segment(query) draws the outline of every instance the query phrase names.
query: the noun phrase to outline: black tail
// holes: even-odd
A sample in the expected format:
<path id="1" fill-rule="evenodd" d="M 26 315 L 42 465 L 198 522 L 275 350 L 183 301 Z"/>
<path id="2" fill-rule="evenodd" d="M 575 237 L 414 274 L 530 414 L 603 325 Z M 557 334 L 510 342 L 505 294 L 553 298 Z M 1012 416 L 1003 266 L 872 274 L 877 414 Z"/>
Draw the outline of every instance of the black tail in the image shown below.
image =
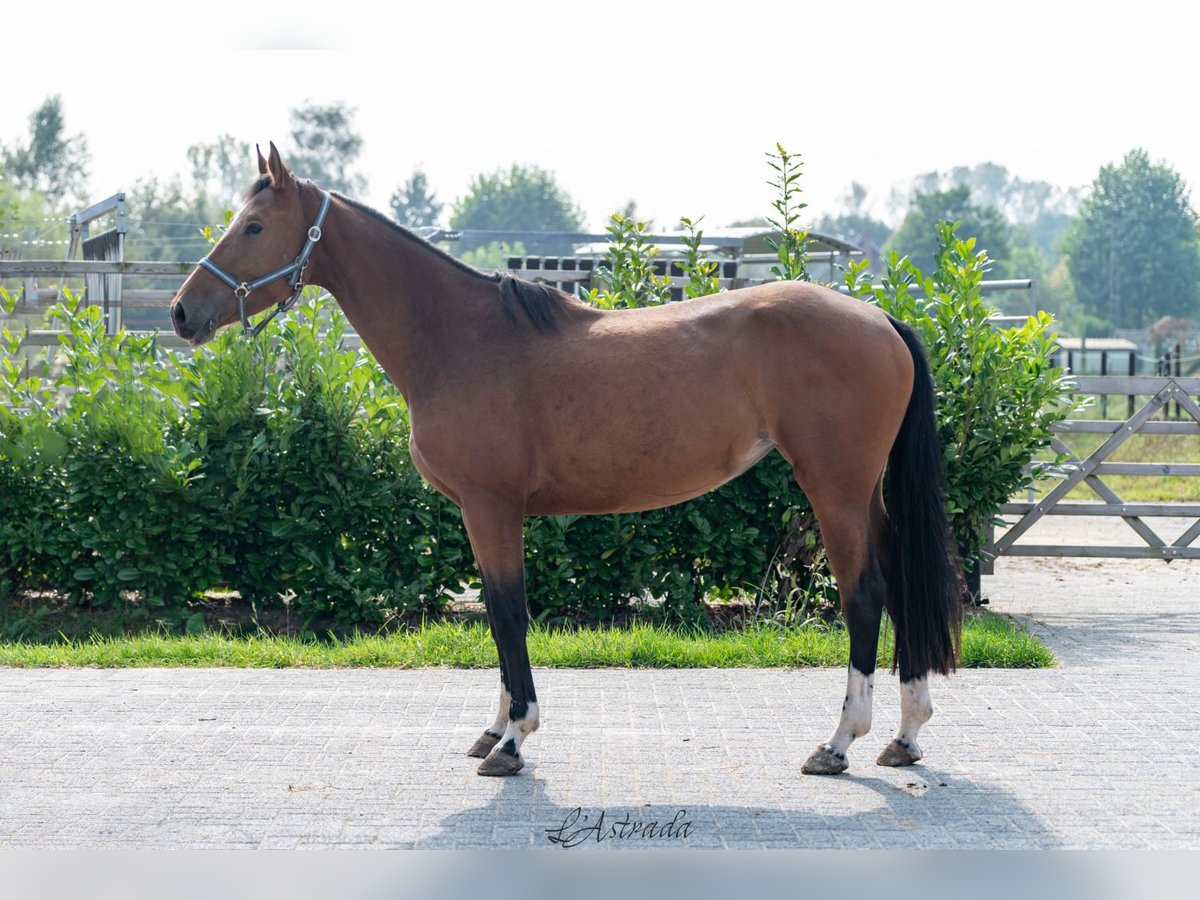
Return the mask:
<path id="1" fill-rule="evenodd" d="M 892 318 L 892 323 L 908 348 L 914 363 L 914 383 L 906 414 L 890 454 L 886 502 L 894 538 L 888 609 L 896 629 L 896 652 L 894 666 L 899 668 L 901 681 L 907 681 L 932 671 L 947 674 L 956 667 L 961 627 L 963 583 L 957 548 L 949 527 L 942 453 L 934 414 L 935 391 L 922 343 L 912 328 Z"/>

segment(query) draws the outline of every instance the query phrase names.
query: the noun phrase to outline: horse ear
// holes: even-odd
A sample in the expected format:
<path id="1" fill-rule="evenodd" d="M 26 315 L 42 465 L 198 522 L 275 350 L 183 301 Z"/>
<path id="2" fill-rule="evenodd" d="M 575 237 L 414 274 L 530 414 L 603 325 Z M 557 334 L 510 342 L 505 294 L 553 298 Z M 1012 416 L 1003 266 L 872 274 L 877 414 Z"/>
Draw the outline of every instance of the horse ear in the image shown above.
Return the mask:
<path id="1" fill-rule="evenodd" d="M 269 142 L 269 157 L 267 161 L 268 171 L 271 177 L 273 187 L 277 189 L 286 186 L 292 179 L 292 174 L 283 163 L 278 150 L 273 142 Z"/>
<path id="2" fill-rule="evenodd" d="M 268 164 L 266 159 L 261 152 L 260 147 L 256 144 L 255 150 L 256 148 L 259 176 L 264 175 L 268 173 Z"/>

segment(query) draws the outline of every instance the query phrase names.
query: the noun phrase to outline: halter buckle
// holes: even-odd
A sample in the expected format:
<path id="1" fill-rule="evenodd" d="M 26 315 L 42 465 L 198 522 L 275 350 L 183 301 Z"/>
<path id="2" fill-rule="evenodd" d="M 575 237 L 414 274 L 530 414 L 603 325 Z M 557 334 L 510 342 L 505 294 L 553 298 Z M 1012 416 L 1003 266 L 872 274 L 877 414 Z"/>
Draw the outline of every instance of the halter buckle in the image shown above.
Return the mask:
<path id="1" fill-rule="evenodd" d="M 322 236 L 322 229 L 317 225 L 312 225 L 308 231 L 308 240 L 313 243 L 318 242 Z"/>

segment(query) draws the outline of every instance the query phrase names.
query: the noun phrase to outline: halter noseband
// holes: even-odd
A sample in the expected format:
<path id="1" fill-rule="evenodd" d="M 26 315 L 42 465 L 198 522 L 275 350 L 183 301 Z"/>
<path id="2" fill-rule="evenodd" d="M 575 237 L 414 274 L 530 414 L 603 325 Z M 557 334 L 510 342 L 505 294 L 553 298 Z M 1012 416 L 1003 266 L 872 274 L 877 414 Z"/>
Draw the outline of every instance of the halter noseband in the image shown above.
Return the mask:
<path id="1" fill-rule="evenodd" d="M 304 274 L 312 251 L 322 235 L 322 227 L 331 203 L 330 193 L 322 190 L 322 202 L 314 224 L 308 229 L 306 242 L 299 255 L 292 263 L 250 282 L 240 282 L 220 268 L 207 256 L 199 261 L 199 265 L 212 273 L 231 288 L 237 298 L 240 317 L 246 336 L 255 338 L 274 317 L 292 308 L 299 300 L 304 284 Z M 282 302 L 255 326 L 251 325 L 246 307 L 246 300 L 250 293 L 269 283 L 294 274 L 296 279 L 291 282 L 293 292 L 290 298 Z"/>

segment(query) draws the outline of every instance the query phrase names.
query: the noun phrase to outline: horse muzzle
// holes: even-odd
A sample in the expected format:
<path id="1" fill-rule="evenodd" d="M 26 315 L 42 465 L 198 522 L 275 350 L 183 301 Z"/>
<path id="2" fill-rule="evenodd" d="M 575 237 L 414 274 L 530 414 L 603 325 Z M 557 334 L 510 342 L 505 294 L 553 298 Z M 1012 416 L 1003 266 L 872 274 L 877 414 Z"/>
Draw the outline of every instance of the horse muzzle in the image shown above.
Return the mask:
<path id="1" fill-rule="evenodd" d="M 189 310 L 181 298 L 177 297 L 172 303 L 170 309 L 170 315 L 173 328 L 177 336 L 189 342 L 193 347 L 197 347 L 209 341 L 216 333 L 216 321 L 213 316 L 197 309 Z"/>

